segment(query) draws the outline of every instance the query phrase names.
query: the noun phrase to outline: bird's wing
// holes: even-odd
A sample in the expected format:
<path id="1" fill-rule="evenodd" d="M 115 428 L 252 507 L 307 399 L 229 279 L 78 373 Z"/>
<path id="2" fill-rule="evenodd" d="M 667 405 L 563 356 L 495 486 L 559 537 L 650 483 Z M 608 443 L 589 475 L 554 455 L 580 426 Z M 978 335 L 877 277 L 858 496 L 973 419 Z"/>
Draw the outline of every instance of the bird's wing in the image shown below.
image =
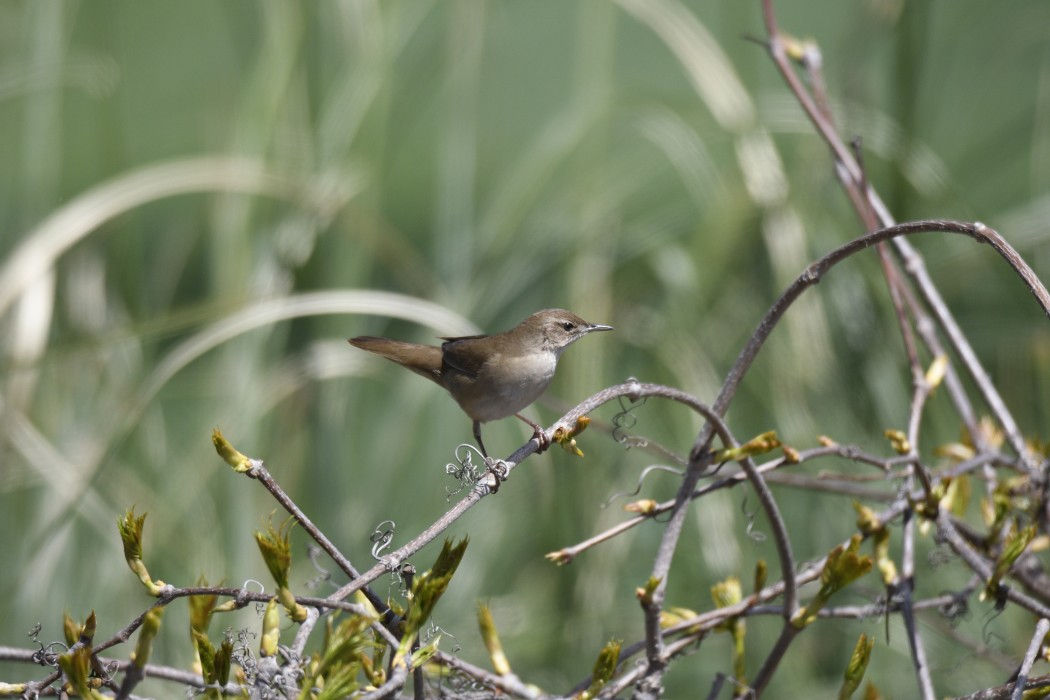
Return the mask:
<path id="1" fill-rule="evenodd" d="M 442 355 L 442 373 L 450 370 L 466 376 L 472 379 L 478 376 L 489 354 L 484 348 L 474 341 L 488 337 L 486 336 L 468 336 L 456 338 L 449 338 L 441 345 Z"/>
<path id="2" fill-rule="evenodd" d="M 487 335 L 473 335 L 469 336 L 450 337 L 442 336 L 438 338 L 446 342 L 444 344 L 458 341 L 467 340 L 471 340 L 488 337 Z"/>

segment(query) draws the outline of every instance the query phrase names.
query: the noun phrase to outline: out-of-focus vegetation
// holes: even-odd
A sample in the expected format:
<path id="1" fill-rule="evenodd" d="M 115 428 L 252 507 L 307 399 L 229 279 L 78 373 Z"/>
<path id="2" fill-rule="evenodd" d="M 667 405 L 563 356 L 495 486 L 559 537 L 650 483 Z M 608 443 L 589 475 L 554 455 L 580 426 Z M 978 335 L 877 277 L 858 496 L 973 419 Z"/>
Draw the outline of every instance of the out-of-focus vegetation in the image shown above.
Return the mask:
<path id="1" fill-rule="evenodd" d="M 216 458 L 208 436 L 214 426 L 267 465 L 290 494 L 362 569 L 371 564 L 370 532 L 389 518 L 401 544 L 447 509 L 445 465 L 457 443 L 470 441 L 470 423 L 437 387 L 346 346 L 345 337 L 367 333 L 414 339 L 508 328 L 536 309 L 558 305 L 617 328 L 568 351 L 554 385 L 533 415 L 548 424 L 565 406 L 626 377 L 672 384 L 708 400 L 768 305 L 807 262 L 862 231 L 832 176 L 830 160 L 761 47 L 741 37 L 763 35 L 757 2 L 392 0 L 301 3 L 7 2 L 0 6 L 0 249 L 6 264 L 0 282 L 0 644 L 26 646 L 28 630 L 39 621 L 42 642 L 60 638 L 63 611 L 82 619 L 94 608 L 104 638 L 150 603 L 123 562 L 115 521 L 132 504 L 149 513 L 144 542 L 151 573 L 168 582 L 270 580 L 251 536 L 275 507 L 265 492 L 233 474 Z M 999 230 L 1046 280 L 1050 271 L 1050 7 L 1040 1 L 866 2 L 778 2 L 783 27 L 819 42 L 842 131 L 862 137 L 869 176 L 899 218 L 979 219 Z M 557 450 L 531 460 L 451 531 L 472 545 L 435 614 L 446 648 L 484 666 L 485 651 L 472 619 L 477 599 L 487 602 L 516 673 L 553 692 L 567 692 L 608 639 L 643 636 L 634 589 L 645 583 L 659 531 L 644 527 L 556 568 L 542 557 L 625 518 L 612 494 L 630 490 L 653 457 L 593 429 L 581 436 L 582 461 Z M 728 416 L 738 437 L 773 429 L 800 448 L 824 434 L 877 451 L 882 430 L 906 421 L 910 375 L 875 256 L 860 256 L 839 267 L 789 313 L 756 364 Z M 919 241 L 931 272 L 1027 435 L 1050 437 L 1050 327 L 1012 273 L 986 246 L 931 235 Z M 704 609 L 712 583 L 734 574 L 748 580 L 756 559 L 775 560 L 772 544 L 744 534 L 756 502 L 738 489 L 706 498 L 690 519 L 668 589 L 668 603 Z M 828 622 L 820 635 L 801 636 L 774 681 L 780 696 L 832 694 L 860 631 L 877 638 L 870 672 L 888 698 L 916 692 L 903 630 L 894 618 L 886 638 L 882 620 Z M 957 627 L 932 615 L 921 618 L 939 694 L 959 693 L 1001 682 L 1024 648 L 1001 645 L 989 604 Z M 855 517 L 849 501 L 777 489 L 801 561 L 827 553 Z M 651 402 L 635 411 L 635 431 L 685 453 L 700 424 L 673 406 Z M 709 688 L 712 674 L 730 667 L 728 637 L 670 674 L 671 688 Z M 177 603 L 167 612 L 152 660 L 187 665 L 192 649 Z M 959 434 L 942 396 L 928 408 L 925 451 Z M 485 426 L 490 451 L 506 455 L 529 435 L 516 420 Z M 748 651 L 763 659 L 778 625 L 749 620 Z M 295 588 L 314 577 L 301 532 L 293 531 Z M 647 480 L 644 495 L 666 499 L 678 484 L 666 474 Z M 989 641 L 995 653 L 981 656 L 956 637 Z M 234 629 L 258 625 L 250 609 L 225 623 Z M 34 677 L 29 666 L 7 666 L 5 678 Z M 617 411 L 608 406 L 593 417 L 607 424 Z"/>

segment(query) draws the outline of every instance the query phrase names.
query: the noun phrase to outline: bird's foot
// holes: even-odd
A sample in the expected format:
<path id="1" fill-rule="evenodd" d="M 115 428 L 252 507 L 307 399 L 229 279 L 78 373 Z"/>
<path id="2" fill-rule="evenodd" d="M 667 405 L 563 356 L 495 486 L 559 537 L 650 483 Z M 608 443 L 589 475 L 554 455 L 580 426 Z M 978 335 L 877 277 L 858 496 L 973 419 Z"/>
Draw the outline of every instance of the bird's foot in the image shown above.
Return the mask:
<path id="1" fill-rule="evenodd" d="M 538 442 L 537 454 L 545 451 L 551 446 L 551 441 L 544 430 L 540 425 L 520 414 L 515 414 L 515 416 L 533 428 L 533 434 L 532 438 Z"/>
<path id="2" fill-rule="evenodd" d="M 534 430 L 533 439 L 537 440 L 538 444 L 537 451 L 536 449 L 537 454 L 542 453 L 550 447 L 551 441 L 542 427 L 536 426 Z"/>

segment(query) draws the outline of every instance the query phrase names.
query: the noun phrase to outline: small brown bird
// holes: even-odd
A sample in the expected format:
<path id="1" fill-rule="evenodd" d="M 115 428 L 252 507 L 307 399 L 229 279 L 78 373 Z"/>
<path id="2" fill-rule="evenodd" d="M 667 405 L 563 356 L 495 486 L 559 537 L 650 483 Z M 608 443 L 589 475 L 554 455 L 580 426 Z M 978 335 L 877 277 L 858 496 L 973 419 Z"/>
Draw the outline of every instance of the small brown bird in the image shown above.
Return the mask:
<path id="1" fill-rule="evenodd" d="M 488 456 L 480 435 L 480 424 L 514 415 L 533 427 L 542 451 L 550 444 L 541 427 L 518 413 L 537 399 L 552 381 L 560 354 L 571 344 L 590 332 L 614 330 L 611 326 L 591 323 L 566 310 L 550 309 L 536 312 L 512 329 L 499 334 L 446 338 L 440 347 L 367 336 L 351 338 L 349 342 L 354 346 L 386 358 L 444 387 L 473 421 L 473 432 L 483 455 Z"/>

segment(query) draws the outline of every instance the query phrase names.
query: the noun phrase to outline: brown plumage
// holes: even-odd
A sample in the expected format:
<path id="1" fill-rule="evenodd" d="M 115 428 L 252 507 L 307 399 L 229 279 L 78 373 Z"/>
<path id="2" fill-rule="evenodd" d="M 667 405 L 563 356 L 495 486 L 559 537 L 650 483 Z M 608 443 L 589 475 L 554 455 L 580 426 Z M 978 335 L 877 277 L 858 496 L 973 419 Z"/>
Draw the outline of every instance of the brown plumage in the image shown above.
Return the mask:
<path id="1" fill-rule="evenodd" d="M 473 432 L 483 453 L 487 456 L 480 434 L 480 423 L 515 415 L 533 427 L 541 449 L 545 449 L 548 441 L 541 427 L 517 414 L 540 396 L 553 379 L 558 359 L 565 348 L 588 333 L 613 329 L 609 326 L 589 323 L 571 312 L 559 309 L 550 309 L 534 313 L 512 329 L 501 334 L 446 338 L 440 347 L 369 336 L 351 338 L 349 342 L 354 346 L 386 358 L 444 387 L 473 421 Z"/>

